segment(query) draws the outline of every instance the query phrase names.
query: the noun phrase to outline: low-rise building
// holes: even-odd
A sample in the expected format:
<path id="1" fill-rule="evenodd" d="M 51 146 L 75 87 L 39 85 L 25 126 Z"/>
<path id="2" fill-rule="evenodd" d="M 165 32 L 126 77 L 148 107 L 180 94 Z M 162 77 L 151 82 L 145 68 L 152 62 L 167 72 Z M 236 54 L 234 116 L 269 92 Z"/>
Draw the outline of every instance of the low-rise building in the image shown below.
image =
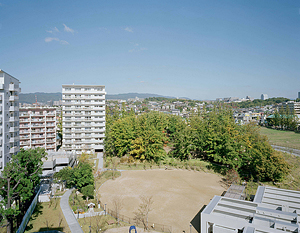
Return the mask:
<path id="1" fill-rule="evenodd" d="M 209 204 L 205 207 L 201 213 L 200 222 L 201 233 L 263 233 L 289 232 L 300 233 L 300 192 L 298 191 L 259 186 L 258 188 L 253 202 L 228 197 L 216 196 L 211 200 Z"/>

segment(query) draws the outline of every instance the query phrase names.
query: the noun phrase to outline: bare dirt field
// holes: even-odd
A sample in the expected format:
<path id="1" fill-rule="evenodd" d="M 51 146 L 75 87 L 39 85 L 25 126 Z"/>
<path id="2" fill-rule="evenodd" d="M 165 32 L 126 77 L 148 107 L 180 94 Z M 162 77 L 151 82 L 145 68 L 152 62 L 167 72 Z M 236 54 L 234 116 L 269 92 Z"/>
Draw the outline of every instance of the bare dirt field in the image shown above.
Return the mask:
<path id="1" fill-rule="evenodd" d="M 189 232 L 190 228 L 190 222 L 202 207 L 203 205 L 208 204 L 214 195 L 221 195 L 226 190 L 221 182 L 221 178 L 217 175 L 208 173 L 183 170 L 147 170 L 145 171 L 123 171 L 122 176 L 114 180 L 110 180 L 103 184 L 99 191 L 101 195 L 101 202 L 107 204 L 107 208 L 113 209 L 113 200 L 117 197 L 122 198 L 122 208 L 120 213 L 133 218 L 134 214 L 137 210 L 140 203 L 140 195 L 153 196 L 153 209 L 149 214 L 149 222 L 152 222 L 172 226 L 172 232 Z"/>

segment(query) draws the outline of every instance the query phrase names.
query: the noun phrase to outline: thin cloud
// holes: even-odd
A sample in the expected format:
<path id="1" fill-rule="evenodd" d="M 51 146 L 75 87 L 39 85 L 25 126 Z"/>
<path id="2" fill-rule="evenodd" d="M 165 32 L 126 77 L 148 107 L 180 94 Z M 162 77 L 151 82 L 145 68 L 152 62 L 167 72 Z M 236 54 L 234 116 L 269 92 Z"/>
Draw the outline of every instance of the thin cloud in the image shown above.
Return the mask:
<path id="1" fill-rule="evenodd" d="M 70 44 L 68 42 L 64 40 L 60 40 L 60 43 L 66 45 Z"/>
<path id="2" fill-rule="evenodd" d="M 142 47 L 144 48 L 131 49 L 127 52 L 132 52 L 130 53 L 135 52 L 139 52 L 144 51 L 149 49 Z"/>
<path id="3" fill-rule="evenodd" d="M 59 32 L 60 31 L 56 28 L 58 27 L 54 27 L 54 29 L 50 30 L 45 30 L 49 33 L 53 33 L 52 34 Z"/>
<path id="4" fill-rule="evenodd" d="M 129 27 L 126 27 L 124 30 L 128 32 L 131 32 L 132 34 L 133 30 L 133 29 Z"/>
<path id="5" fill-rule="evenodd" d="M 51 37 L 46 37 L 45 40 L 45 42 L 49 43 L 47 42 L 57 41 L 61 41 L 57 38 Z"/>
<path id="6" fill-rule="evenodd" d="M 64 30 L 65 32 L 69 32 L 73 34 L 74 34 L 75 30 L 74 32 L 74 29 L 69 28 L 69 27 L 64 24 L 63 23 L 64 27 Z"/>
<path id="7" fill-rule="evenodd" d="M 68 42 L 64 40 L 60 40 L 59 38 L 53 37 L 46 37 L 45 40 L 46 44 L 47 43 L 54 41 L 57 41 L 61 44 L 66 45 L 70 44 Z"/>

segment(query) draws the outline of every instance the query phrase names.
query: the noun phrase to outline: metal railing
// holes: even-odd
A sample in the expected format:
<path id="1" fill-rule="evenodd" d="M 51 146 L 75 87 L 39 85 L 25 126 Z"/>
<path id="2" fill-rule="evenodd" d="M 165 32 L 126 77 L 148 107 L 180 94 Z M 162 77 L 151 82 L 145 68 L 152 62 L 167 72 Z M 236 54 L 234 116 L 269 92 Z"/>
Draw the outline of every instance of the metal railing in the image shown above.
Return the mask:
<path id="1" fill-rule="evenodd" d="M 35 208 L 38 201 L 38 197 L 41 190 L 41 189 L 40 187 L 36 195 L 31 204 L 27 210 L 25 215 L 24 216 L 22 221 L 17 231 L 17 233 L 22 233 L 24 232 L 28 222 Z"/>

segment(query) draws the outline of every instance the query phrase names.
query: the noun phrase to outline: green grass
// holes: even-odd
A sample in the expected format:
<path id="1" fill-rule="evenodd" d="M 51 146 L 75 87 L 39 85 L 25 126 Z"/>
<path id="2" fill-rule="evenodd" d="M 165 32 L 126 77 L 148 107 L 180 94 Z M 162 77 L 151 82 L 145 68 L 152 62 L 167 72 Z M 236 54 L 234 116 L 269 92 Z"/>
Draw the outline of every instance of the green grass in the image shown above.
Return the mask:
<path id="1" fill-rule="evenodd" d="M 282 153 L 286 161 L 290 164 L 291 168 L 291 172 L 290 173 L 283 182 L 276 184 L 279 188 L 296 190 L 300 191 L 300 157 L 286 153 Z"/>
<path id="2" fill-rule="evenodd" d="M 78 221 L 81 227 L 84 232 L 89 232 L 90 225 L 91 227 L 91 232 L 97 232 L 95 231 L 101 229 L 100 233 L 108 229 L 113 228 L 119 227 L 115 218 L 114 218 L 109 215 L 105 216 L 101 215 L 103 216 L 98 216 L 83 218 L 79 219 Z M 110 225 L 106 224 L 108 223 L 106 222 L 110 220 L 114 220 L 115 222 L 114 224 Z M 125 223 L 120 221 L 120 226 L 124 226 L 129 225 Z"/>
<path id="3" fill-rule="evenodd" d="M 59 204 L 60 200 L 59 198 L 55 199 L 51 199 L 54 200 L 51 202 L 37 203 L 35 210 L 28 223 L 25 232 L 40 232 L 50 230 L 57 230 L 68 233 L 71 232 L 66 221 Z"/>
<path id="4" fill-rule="evenodd" d="M 300 134 L 291 131 L 287 131 L 271 129 L 263 127 L 261 127 L 260 130 L 261 134 L 266 135 L 268 138 L 271 144 L 295 149 L 300 149 Z"/>

